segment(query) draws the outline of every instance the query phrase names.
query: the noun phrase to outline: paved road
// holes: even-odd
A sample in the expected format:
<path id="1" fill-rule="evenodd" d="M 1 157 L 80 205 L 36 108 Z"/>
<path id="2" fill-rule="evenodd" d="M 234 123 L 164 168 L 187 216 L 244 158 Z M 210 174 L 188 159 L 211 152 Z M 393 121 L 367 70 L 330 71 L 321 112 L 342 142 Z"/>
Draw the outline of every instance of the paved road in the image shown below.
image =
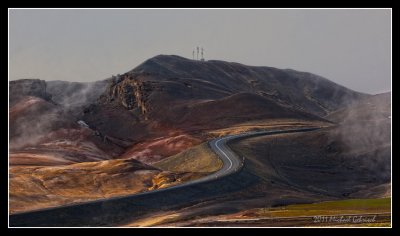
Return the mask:
<path id="1" fill-rule="evenodd" d="M 11 214 L 10 217 L 10 226 L 15 225 L 19 225 L 19 219 L 31 219 L 36 215 L 51 215 L 58 212 L 62 213 L 67 212 L 74 212 L 80 209 L 84 209 L 93 208 L 98 205 L 102 207 L 106 204 L 115 204 L 119 202 L 126 202 L 130 199 L 144 199 L 152 197 L 161 196 L 168 193 L 172 193 L 179 189 L 196 187 L 198 185 L 217 180 L 228 176 L 238 172 L 243 166 L 244 162 L 244 158 L 238 156 L 227 146 L 227 142 L 235 139 L 246 138 L 253 136 L 269 135 L 285 133 L 304 132 L 319 129 L 317 128 L 302 128 L 299 129 L 267 131 L 263 131 L 243 133 L 236 135 L 231 135 L 218 138 L 208 142 L 211 148 L 223 162 L 223 166 L 220 170 L 202 178 L 177 185 L 169 187 L 141 193 L 128 195 L 120 197 L 116 197 L 66 205 L 62 206 L 36 210 L 26 212 Z"/>
<path id="2" fill-rule="evenodd" d="M 302 129 L 278 130 L 270 131 L 266 131 L 248 132 L 235 135 L 230 135 L 215 139 L 209 142 L 209 144 L 212 149 L 219 157 L 223 162 L 223 167 L 218 171 L 211 175 L 205 177 L 201 180 L 213 179 L 229 175 L 236 172 L 241 169 L 244 163 L 244 157 L 240 157 L 229 148 L 226 143 L 232 140 L 242 138 L 248 138 L 254 136 L 269 135 L 285 133 L 302 132 L 311 131 L 319 128 L 300 128 Z"/>

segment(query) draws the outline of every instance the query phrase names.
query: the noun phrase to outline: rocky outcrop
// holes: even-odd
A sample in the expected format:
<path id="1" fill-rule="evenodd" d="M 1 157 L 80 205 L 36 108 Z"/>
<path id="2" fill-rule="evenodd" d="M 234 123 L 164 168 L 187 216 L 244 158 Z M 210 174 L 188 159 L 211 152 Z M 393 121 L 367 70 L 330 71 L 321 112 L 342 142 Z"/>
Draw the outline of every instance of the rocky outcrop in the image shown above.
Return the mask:
<path id="1" fill-rule="evenodd" d="M 129 110 L 133 110 L 138 109 L 143 116 L 146 121 L 148 118 L 148 114 L 150 110 L 150 106 L 148 104 L 149 97 L 154 90 L 157 90 L 157 83 L 152 82 L 148 81 L 144 81 L 135 77 L 131 75 L 122 75 L 114 78 L 109 87 L 107 101 L 110 102 L 115 101 L 123 106 Z"/>

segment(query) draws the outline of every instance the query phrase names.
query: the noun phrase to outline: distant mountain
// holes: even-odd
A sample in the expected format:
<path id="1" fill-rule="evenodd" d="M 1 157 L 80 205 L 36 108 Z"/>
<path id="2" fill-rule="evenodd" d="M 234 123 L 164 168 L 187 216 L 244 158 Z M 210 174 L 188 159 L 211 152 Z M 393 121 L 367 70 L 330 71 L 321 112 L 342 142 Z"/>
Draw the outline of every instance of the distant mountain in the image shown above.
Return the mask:
<path id="1" fill-rule="evenodd" d="M 19 79 L 21 80 L 17 80 L 11 81 L 9 83 L 9 103 L 10 107 L 17 103 L 18 102 L 26 96 L 32 96 L 40 98 L 50 102 L 51 98 L 51 94 L 46 91 L 46 81 L 37 79 Z"/>

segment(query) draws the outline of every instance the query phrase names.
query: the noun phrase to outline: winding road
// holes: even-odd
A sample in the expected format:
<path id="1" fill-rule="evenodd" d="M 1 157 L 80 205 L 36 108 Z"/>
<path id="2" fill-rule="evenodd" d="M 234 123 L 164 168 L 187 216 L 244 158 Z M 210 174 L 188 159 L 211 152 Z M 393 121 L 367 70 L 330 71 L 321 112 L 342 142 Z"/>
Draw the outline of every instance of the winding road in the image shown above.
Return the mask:
<path id="1" fill-rule="evenodd" d="M 223 167 L 218 171 L 210 175 L 198 180 L 199 181 L 205 181 L 211 178 L 212 179 L 223 177 L 234 173 L 240 170 L 244 163 L 244 157 L 240 157 L 230 149 L 227 143 L 232 140 L 237 139 L 247 138 L 255 136 L 269 135 L 287 133 L 301 132 L 312 131 L 320 128 L 312 127 L 314 128 L 306 128 L 283 130 L 264 131 L 248 132 L 235 135 L 232 135 L 221 137 L 208 142 L 212 150 L 216 153 L 223 163 Z"/>
<path id="2" fill-rule="evenodd" d="M 91 219 L 85 219 L 85 217 L 93 217 L 98 214 L 117 212 L 129 203 L 130 211 L 135 210 L 135 213 L 145 208 L 147 199 L 150 203 L 153 198 L 160 205 L 164 204 L 160 198 L 167 196 L 166 194 L 172 194 L 180 193 L 187 188 L 187 192 L 210 182 L 213 182 L 236 173 L 240 171 L 244 164 L 244 157 L 240 157 L 229 148 L 227 142 L 237 139 L 247 138 L 255 136 L 311 131 L 319 129 L 317 126 L 310 128 L 301 128 L 285 130 L 264 131 L 250 132 L 226 136 L 209 141 L 210 148 L 216 153 L 223 163 L 222 168 L 216 172 L 202 178 L 169 187 L 146 192 L 128 195 L 120 197 L 116 197 L 66 205 L 62 206 L 36 210 L 27 212 L 17 213 L 9 215 L 9 224 L 11 227 L 16 226 L 57 226 L 63 226 L 67 225 L 80 226 L 87 226 L 91 223 L 82 223 L 94 221 Z M 77 220 L 70 219 L 80 214 Z M 107 216 L 112 220 L 117 217 Z M 179 197 L 175 195 L 177 202 Z M 136 207 L 140 210 L 132 209 Z M 128 208 L 124 208 L 128 211 Z"/>

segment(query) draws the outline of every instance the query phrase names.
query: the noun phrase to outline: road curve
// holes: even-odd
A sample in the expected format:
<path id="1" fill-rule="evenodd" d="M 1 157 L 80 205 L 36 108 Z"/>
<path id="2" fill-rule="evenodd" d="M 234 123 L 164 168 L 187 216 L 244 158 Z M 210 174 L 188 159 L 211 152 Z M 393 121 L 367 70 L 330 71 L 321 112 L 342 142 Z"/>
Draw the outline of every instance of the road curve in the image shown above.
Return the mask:
<path id="1" fill-rule="evenodd" d="M 244 157 L 240 157 L 228 147 L 227 142 L 237 139 L 248 138 L 254 136 L 270 135 L 277 134 L 312 131 L 320 128 L 318 127 L 312 127 L 310 128 L 301 128 L 285 130 L 264 131 L 248 132 L 234 135 L 230 135 L 222 137 L 209 141 L 210 148 L 216 153 L 223 163 L 223 165 L 221 169 L 207 176 L 191 181 L 186 182 L 178 185 L 146 192 L 122 196 L 96 200 L 79 203 L 65 205 L 61 206 L 35 210 L 31 211 L 11 214 L 9 216 L 9 226 L 24 226 L 28 225 L 33 226 L 28 223 L 29 219 L 34 219 L 36 214 L 38 216 L 45 215 L 58 214 L 58 216 L 69 215 L 64 213 L 70 210 L 75 212 L 80 208 L 99 206 L 103 209 L 105 204 L 121 201 L 125 201 L 130 198 L 141 199 L 152 196 L 162 196 L 177 189 L 192 188 L 205 183 L 215 181 L 236 173 L 240 171 L 244 164 Z"/>
<path id="2" fill-rule="evenodd" d="M 312 131 L 320 128 L 316 127 L 309 128 L 305 128 L 284 130 L 262 131 L 257 131 L 242 133 L 234 135 L 230 135 L 221 137 L 208 142 L 212 150 L 216 153 L 223 163 L 223 167 L 218 171 L 210 175 L 205 177 L 200 180 L 214 179 L 226 176 L 235 173 L 240 170 L 243 166 L 244 162 L 244 157 L 240 157 L 235 153 L 227 146 L 227 142 L 237 139 L 247 138 L 255 136 L 269 135 L 286 133 L 303 132 Z"/>

